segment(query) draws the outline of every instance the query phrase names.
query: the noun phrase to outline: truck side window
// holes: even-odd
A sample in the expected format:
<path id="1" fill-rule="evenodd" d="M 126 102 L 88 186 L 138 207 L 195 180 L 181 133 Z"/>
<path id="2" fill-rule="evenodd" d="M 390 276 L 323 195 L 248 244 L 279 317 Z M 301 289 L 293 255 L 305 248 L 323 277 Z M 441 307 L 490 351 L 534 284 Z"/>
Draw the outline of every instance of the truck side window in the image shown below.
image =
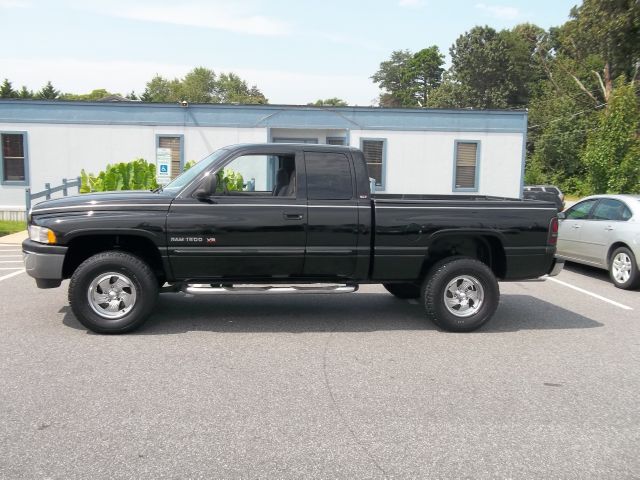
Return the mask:
<path id="1" fill-rule="evenodd" d="M 278 196 L 295 197 L 296 187 L 295 155 L 272 155 L 248 154 L 239 156 L 217 173 L 218 177 L 218 190 L 226 195 L 271 196 Z"/>
<path id="2" fill-rule="evenodd" d="M 308 199 L 313 200 L 347 200 L 353 198 L 353 185 L 350 164 L 346 155 L 337 153 L 327 153 L 321 152 L 313 153 L 305 152 Z"/>

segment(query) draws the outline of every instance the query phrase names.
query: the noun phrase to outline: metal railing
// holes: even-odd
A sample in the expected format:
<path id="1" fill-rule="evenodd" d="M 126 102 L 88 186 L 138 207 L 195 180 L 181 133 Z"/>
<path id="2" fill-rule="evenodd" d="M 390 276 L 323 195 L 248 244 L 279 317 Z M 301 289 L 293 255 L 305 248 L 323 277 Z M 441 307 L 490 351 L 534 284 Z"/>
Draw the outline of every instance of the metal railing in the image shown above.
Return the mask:
<path id="1" fill-rule="evenodd" d="M 68 189 L 77 187 L 79 192 L 81 184 L 81 178 L 77 177 L 74 181 L 69 181 L 65 178 L 62 179 L 62 185 L 52 188 L 50 183 L 45 183 L 45 190 L 35 193 L 31 193 L 31 188 L 27 187 L 25 190 L 25 195 L 26 215 L 30 211 L 32 200 L 43 197 L 47 200 L 51 199 L 51 195 L 61 191 L 65 197 L 68 195 Z"/>

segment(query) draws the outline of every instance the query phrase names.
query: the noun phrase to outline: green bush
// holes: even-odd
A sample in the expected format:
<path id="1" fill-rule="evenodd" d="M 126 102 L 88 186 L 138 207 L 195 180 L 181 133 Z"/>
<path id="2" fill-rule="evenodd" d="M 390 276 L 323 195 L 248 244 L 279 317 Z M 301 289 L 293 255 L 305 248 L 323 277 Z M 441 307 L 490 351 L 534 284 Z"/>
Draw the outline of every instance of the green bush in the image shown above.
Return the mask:
<path id="1" fill-rule="evenodd" d="M 195 160 L 190 160 L 184 164 L 183 171 L 184 172 L 191 168 L 192 167 L 197 163 Z"/>
<path id="2" fill-rule="evenodd" d="M 156 179 L 156 166 L 147 162 L 141 158 L 125 163 L 124 162 L 108 166 L 96 176 L 81 169 L 81 182 L 80 193 L 98 192 L 124 190 L 151 190 L 158 187 Z"/>
<path id="3" fill-rule="evenodd" d="M 217 181 L 216 192 L 221 193 L 225 191 L 243 191 L 244 181 L 242 176 L 240 173 L 228 168 L 224 168 L 224 169 L 216 173 Z"/>

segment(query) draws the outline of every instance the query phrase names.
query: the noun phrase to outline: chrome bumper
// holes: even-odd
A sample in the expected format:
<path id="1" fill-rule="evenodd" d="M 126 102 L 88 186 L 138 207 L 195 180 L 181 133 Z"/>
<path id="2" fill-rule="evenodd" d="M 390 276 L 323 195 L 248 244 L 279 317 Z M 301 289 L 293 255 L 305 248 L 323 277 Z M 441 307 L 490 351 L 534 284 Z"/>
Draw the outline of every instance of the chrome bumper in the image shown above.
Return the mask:
<path id="1" fill-rule="evenodd" d="M 47 253 L 33 251 L 29 247 L 28 240 L 23 243 L 23 257 L 26 273 L 36 279 L 37 286 L 40 288 L 53 288 L 59 286 L 63 278 L 63 265 L 67 248 L 58 246 L 48 248 L 45 246 L 35 245 L 33 249 L 43 250 Z"/>

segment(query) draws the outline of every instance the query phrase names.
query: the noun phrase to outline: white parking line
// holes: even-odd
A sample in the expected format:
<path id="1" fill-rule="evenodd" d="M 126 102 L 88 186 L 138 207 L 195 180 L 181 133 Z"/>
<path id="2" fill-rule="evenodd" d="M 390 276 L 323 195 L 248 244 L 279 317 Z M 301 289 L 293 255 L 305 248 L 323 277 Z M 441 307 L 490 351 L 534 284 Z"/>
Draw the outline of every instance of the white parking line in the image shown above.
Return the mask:
<path id="1" fill-rule="evenodd" d="M 22 255 L 16 254 L 12 255 L 0 255 L 0 258 L 11 258 L 22 257 Z"/>
<path id="2" fill-rule="evenodd" d="M 0 281 L 2 281 L 18 275 L 25 272 L 25 269 L 21 269 L 21 270 L 10 273 L 1 277 L 0 276 Z"/>
<path id="3" fill-rule="evenodd" d="M 19 267 L 15 266 L 17 267 L 0 267 L 0 270 L 15 270 L 20 269 L 23 267 Z"/>
<path id="4" fill-rule="evenodd" d="M 602 296 L 581 288 L 562 281 L 552 277 L 549 277 L 546 279 L 567 287 L 590 296 L 625 310 L 633 310 L 633 308 L 606 298 Z"/>
<path id="5" fill-rule="evenodd" d="M 23 260 L 0 260 L 0 264 L 7 263 L 23 263 Z"/>

